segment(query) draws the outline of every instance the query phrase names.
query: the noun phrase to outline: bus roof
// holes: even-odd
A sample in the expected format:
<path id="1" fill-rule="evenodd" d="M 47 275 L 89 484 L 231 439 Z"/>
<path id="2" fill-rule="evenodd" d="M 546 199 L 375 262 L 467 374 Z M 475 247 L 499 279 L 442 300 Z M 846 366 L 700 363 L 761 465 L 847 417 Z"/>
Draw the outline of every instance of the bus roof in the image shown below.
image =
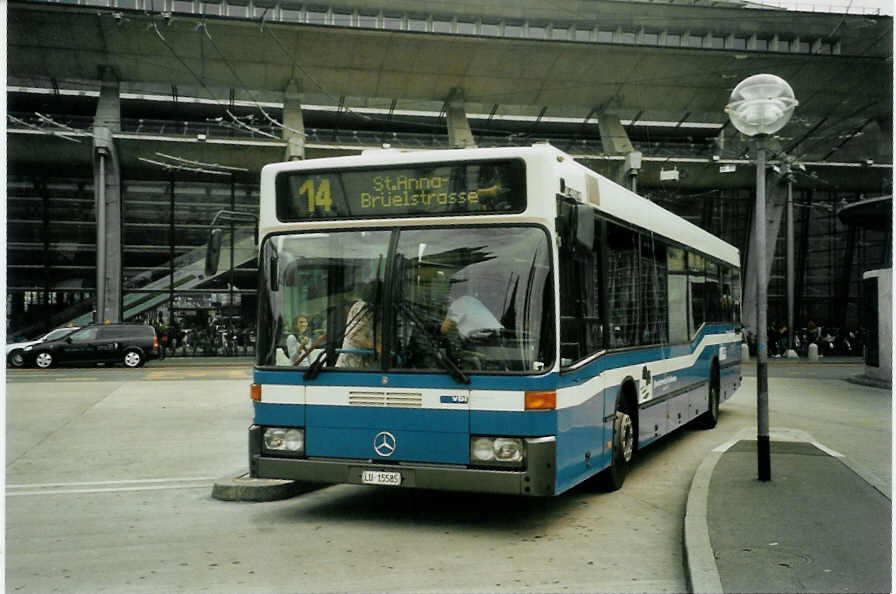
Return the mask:
<path id="1" fill-rule="evenodd" d="M 280 172 L 323 169 L 343 169 L 423 163 L 491 159 L 523 158 L 530 162 L 544 163 L 544 167 L 550 167 L 556 178 L 563 178 L 568 196 L 572 192 L 579 201 L 590 203 L 596 209 L 620 220 L 628 222 L 736 266 L 740 266 L 739 251 L 735 247 L 679 216 L 578 163 L 570 156 L 547 143 L 537 143 L 530 146 L 409 151 L 388 148 L 367 150 L 358 155 L 343 156 L 268 164 L 262 169 L 262 188 L 268 187 L 272 193 L 275 176 Z M 273 201 L 261 205 L 262 224 L 275 221 Z M 557 184 L 552 192 L 536 192 L 537 196 L 545 193 L 551 200 L 561 191 Z"/>

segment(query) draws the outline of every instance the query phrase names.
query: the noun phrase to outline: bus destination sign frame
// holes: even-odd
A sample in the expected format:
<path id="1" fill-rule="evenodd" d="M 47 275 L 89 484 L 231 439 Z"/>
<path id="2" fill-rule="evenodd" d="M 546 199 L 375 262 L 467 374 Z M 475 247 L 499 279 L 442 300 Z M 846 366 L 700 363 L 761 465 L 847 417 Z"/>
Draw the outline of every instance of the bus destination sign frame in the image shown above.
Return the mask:
<path id="1" fill-rule="evenodd" d="M 514 214 L 524 212 L 526 204 L 525 162 L 521 159 L 503 159 L 416 163 L 398 166 L 280 172 L 276 179 L 276 208 L 278 220 L 285 222 L 302 222 L 306 221 L 490 214 Z"/>

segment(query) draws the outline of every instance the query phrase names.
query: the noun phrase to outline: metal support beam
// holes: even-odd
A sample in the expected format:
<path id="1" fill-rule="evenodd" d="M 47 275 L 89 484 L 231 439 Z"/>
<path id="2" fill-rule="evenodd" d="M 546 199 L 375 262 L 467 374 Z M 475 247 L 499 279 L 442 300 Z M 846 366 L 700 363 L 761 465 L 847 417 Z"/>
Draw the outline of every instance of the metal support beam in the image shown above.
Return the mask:
<path id="1" fill-rule="evenodd" d="M 96 305 L 94 322 L 121 322 L 122 304 L 121 286 L 122 276 L 121 217 L 121 184 L 119 160 L 113 134 L 121 130 L 119 83 L 113 71 L 107 68 L 103 72 L 99 99 L 96 111 L 93 130 L 94 142 L 94 177 L 96 220 Z"/>
<path id="2" fill-rule="evenodd" d="M 617 155 L 624 155 L 625 159 L 617 173 L 616 181 L 633 191 L 637 192 L 637 178 L 641 165 L 642 154 L 634 149 L 630 140 L 618 117 L 615 113 L 605 111 L 599 115 L 598 122 L 603 151 L 608 154 Z"/>
<path id="3" fill-rule="evenodd" d="M 794 233 L 793 206 L 793 174 L 788 174 L 787 179 L 786 218 L 786 280 L 787 302 L 787 322 L 788 346 L 786 356 L 790 358 L 796 356 L 794 341 L 795 332 L 794 307 Z"/>
<path id="4" fill-rule="evenodd" d="M 455 87 L 446 101 L 445 109 L 447 128 L 450 146 L 457 148 L 471 148 L 477 146 L 466 116 L 464 101 L 464 94 L 462 89 Z"/>
<path id="5" fill-rule="evenodd" d="M 846 244 L 841 271 L 840 279 L 835 291 L 835 311 L 837 315 L 835 322 L 841 331 L 845 331 L 847 323 L 849 299 L 853 269 L 853 257 L 855 250 L 857 235 L 857 227 L 854 225 L 849 225 L 847 231 Z"/>
<path id="6" fill-rule="evenodd" d="M 807 318 L 807 308 L 805 304 L 805 289 L 808 265 L 809 241 L 809 237 L 811 225 L 811 218 L 813 211 L 811 207 L 814 196 L 814 192 L 810 191 L 803 194 L 804 200 L 804 208 L 801 209 L 802 214 L 800 226 L 800 238 L 796 265 L 797 271 L 795 277 L 795 301 L 794 305 L 795 311 L 801 321 Z"/>
<path id="7" fill-rule="evenodd" d="M 285 91 L 283 113 L 283 137 L 287 142 L 284 160 L 301 160 L 305 158 L 305 130 L 301 105 L 301 93 L 299 81 L 294 79 L 289 82 Z"/>
<path id="8" fill-rule="evenodd" d="M 619 155 L 631 153 L 634 149 L 625 130 L 621 124 L 619 117 L 615 114 L 610 112 L 602 112 L 598 117 L 598 123 L 603 151 L 608 154 Z"/>

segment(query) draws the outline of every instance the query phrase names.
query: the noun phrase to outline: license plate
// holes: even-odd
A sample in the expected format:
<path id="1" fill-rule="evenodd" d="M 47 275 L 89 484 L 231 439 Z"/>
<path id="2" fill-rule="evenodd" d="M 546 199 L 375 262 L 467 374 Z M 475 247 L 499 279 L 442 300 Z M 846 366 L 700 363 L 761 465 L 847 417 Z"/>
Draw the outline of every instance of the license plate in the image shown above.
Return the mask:
<path id="1" fill-rule="evenodd" d="M 370 471 L 366 470 L 362 472 L 362 483 L 374 485 L 397 486 L 401 485 L 402 477 L 400 472 L 384 471 Z"/>

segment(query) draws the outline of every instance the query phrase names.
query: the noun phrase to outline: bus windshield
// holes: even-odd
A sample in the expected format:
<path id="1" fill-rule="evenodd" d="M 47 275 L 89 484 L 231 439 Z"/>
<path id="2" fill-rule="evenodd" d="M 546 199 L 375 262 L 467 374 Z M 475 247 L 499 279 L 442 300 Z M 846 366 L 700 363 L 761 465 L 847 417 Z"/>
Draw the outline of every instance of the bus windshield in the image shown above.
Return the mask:
<path id="1" fill-rule="evenodd" d="M 454 226 L 447 228 L 370 230 L 278 235 L 268 238 L 262 247 L 258 352 L 258 365 L 341 370 L 451 372 L 456 378 L 479 372 L 538 373 L 551 368 L 554 358 L 554 322 L 549 244 L 545 230 L 532 226 Z"/>

